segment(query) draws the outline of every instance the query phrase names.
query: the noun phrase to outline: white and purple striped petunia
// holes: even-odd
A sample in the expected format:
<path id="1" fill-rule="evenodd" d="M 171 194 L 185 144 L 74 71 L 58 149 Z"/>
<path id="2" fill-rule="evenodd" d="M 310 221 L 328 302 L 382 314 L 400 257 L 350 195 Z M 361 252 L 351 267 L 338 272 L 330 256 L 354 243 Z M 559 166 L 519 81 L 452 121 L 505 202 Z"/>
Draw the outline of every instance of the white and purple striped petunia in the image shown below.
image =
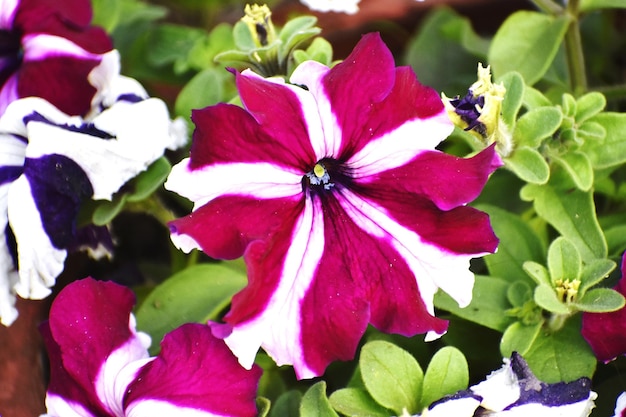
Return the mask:
<path id="1" fill-rule="evenodd" d="M 185 324 L 164 337 L 159 356 L 148 357 L 149 336 L 135 330 L 134 317 L 131 312 L 134 304 L 134 294 L 127 288 L 111 282 L 103 282 L 88 278 L 71 283 L 62 290 L 52 304 L 49 321 L 41 326 L 50 360 L 51 372 L 46 401 L 48 417 L 160 416 L 185 417 L 252 417 L 257 415 L 255 400 L 261 369 L 255 366 L 250 370 L 243 369 L 223 341 L 213 337 L 209 326 L 198 324 Z"/>
<path id="2" fill-rule="evenodd" d="M 87 0 L 0 0 L 0 116 L 12 101 L 20 98 L 32 96 L 41 97 L 52 103 L 63 112 L 74 115 L 84 115 L 90 108 L 90 103 L 96 90 L 88 81 L 87 77 L 91 70 L 99 64 L 104 53 L 112 49 L 112 44 L 104 30 L 90 25 L 92 14 L 91 3 Z"/>
<path id="3" fill-rule="evenodd" d="M 81 229 L 77 228 L 77 217 L 81 204 L 87 200 L 111 200 L 114 193 L 163 154 L 166 148 L 173 149 L 183 145 L 187 138 L 182 120 L 171 122 L 165 102 L 150 97 L 136 81 L 119 75 L 119 56 L 116 50 L 104 55 L 102 65 L 95 68 L 89 79 L 99 90 L 93 98 L 93 108 L 88 118 L 67 115 L 45 100 L 38 98 L 25 98 L 12 102 L 0 119 L 0 269 L 0 311 L 2 324 L 8 325 L 15 319 L 14 292 L 25 298 L 39 299 L 47 296 L 58 275 L 62 272 L 67 253 L 86 247 L 96 250 L 104 238 L 105 246 L 112 246 L 107 230 L 91 225 Z"/>
<path id="4" fill-rule="evenodd" d="M 294 71 L 290 85 L 279 79 L 264 79 L 248 70 L 234 75 L 244 108 L 225 103 L 192 112 L 196 128 L 189 157 L 173 168 L 165 186 L 195 202 L 193 213 L 170 224 L 173 242 L 185 252 L 198 247 L 213 258 L 230 259 L 245 255 L 250 284 L 234 297 L 225 324 L 213 326 L 216 335 L 223 337 L 244 366 L 250 367 L 260 346 L 279 364 L 292 364 L 299 379 L 320 375 L 331 361 L 351 359 L 369 322 L 382 331 L 410 335 L 421 333 L 444 334 L 448 322 L 434 317 L 433 296 L 440 287 L 462 305 L 470 303 L 474 278 L 468 268 L 470 259 L 495 251 L 497 243 L 486 214 L 465 205 L 478 196 L 488 177 L 502 163 L 491 147 L 469 159 L 458 158 L 433 150 L 454 129 L 436 92 L 420 84 L 409 67 L 395 67 L 392 55 L 377 34 L 365 35 L 345 62 L 330 69 L 316 62 L 305 62 Z"/>

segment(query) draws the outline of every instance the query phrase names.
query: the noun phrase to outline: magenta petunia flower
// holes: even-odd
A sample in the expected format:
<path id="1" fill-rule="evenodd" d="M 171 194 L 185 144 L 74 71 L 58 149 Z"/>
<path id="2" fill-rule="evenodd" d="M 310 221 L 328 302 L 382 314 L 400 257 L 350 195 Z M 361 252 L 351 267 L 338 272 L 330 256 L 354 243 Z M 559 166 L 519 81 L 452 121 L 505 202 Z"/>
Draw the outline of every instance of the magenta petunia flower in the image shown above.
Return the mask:
<path id="1" fill-rule="evenodd" d="M 52 305 L 49 321 L 41 326 L 51 362 L 51 376 L 46 398 L 47 417 L 87 416 L 222 416 L 252 417 L 257 415 L 256 392 L 261 371 L 258 367 L 248 370 L 243 369 L 223 341 L 215 338 L 208 326 L 199 324 L 186 324 L 166 335 L 161 344 L 161 353 L 156 357 L 149 357 L 147 347 L 150 343 L 149 336 L 135 331 L 134 317 L 131 313 L 135 297 L 130 289 L 114 283 L 98 281 L 88 278 L 71 283 L 62 290 Z"/>
<path id="2" fill-rule="evenodd" d="M 583 313 L 581 333 L 592 349 L 597 358 L 602 361 L 607 362 L 611 361 L 620 355 L 626 354 L 626 306 L 616 311 L 605 313 Z M 626 297 L 626 252 L 622 259 L 621 270 L 622 276 L 620 280 L 613 289 Z"/>
<path id="3" fill-rule="evenodd" d="M 193 112 L 192 119 L 196 125 L 190 157 L 175 166 L 165 186 L 195 202 L 193 213 L 170 224 L 173 242 L 185 252 L 198 247 L 214 258 L 230 259 L 245 255 L 250 284 L 234 297 L 224 326 L 214 325 L 214 333 L 224 338 L 244 366 L 250 367 L 260 345 L 279 364 L 293 364 L 299 379 L 320 375 L 332 360 L 350 360 L 369 322 L 382 331 L 410 335 L 429 332 L 440 335 L 446 331 L 447 322 L 434 316 L 433 295 L 440 287 L 464 306 L 470 302 L 474 276 L 468 269 L 470 258 L 495 251 L 497 243 L 486 214 L 464 205 L 478 196 L 490 173 L 502 163 L 491 147 L 469 159 L 458 158 L 433 150 L 453 130 L 437 92 L 420 84 L 409 67 L 395 68 L 392 55 L 377 34 L 365 35 L 345 61 L 331 69 L 313 61 L 299 65 L 288 84 L 280 79 L 264 79 L 248 70 L 235 77 L 244 108 L 224 103 Z"/>
<path id="4" fill-rule="evenodd" d="M 41 97 L 52 103 L 63 112 L 74 115 L 82 115 L 90 109 L 91 100 L 96 90 L 88 81 L 87 77 L 91 70 L 100 62 L 102 54 L 112 49 L 111 42 L 103 29 L 90 26 L 92 15 L 91 3 L 87 0 L 1 0 L 0 8 L 0 116 L 9 104 L 19 98 L 34 96 Z"/>

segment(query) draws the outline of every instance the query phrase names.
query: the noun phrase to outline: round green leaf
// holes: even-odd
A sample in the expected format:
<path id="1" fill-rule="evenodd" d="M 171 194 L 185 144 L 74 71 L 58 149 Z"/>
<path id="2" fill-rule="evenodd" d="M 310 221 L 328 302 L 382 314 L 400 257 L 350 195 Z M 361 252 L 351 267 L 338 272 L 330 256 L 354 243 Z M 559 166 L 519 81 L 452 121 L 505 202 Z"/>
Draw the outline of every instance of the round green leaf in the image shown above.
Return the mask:
<path id="1" fill-rule="evenodd" d="M 560 17 L 556 18 L 538 12 L 528 11 L 518 11 L 509 16 L 500 27 L 493 39 L 489 52 L 488 57 L 494 73 L 497 77 L 509 71 L 517 71 L 521 74 L 528 85 L 532 85 L 541 79 L 548 69 L 555 57 L 565 35 L 569 22 L 568 17 Z"/>
<path id="2" fill-rule="evenodd" d="M 542 265 L 538 263 L 532 261 L 524 262 L 523 267 L 524 271 L 539 285 L 543 284 L 549 286 L 552 284 L 548 270 Z"/>
<path id="3" fill-rule="evenodd" d="M 563 167 L 576 185 L 581 191 L 586 191 L 590 190 L 593 184 L 594 174 L 593 168 L 589 159 L 584 153 L 578 152 L 571 152 L 558 156 L 553 156 L 553 160 Z"/>
<path id="4" fill-rule="evenodd" d="M 359 364 L 364 384 L 368 392 L 376 402 L 384 407 L 392 410 L 398 415 L 402 414 L 405 408 L 411 415 L 419 411 L 419 400 L 422 390 L 423 372 L 417 361 L 407 352 L 393 344 L 385 341 L 372 341 L 362 347 Z"/>
<path id="5" fill-rule="evenodd" d="M 578 98 L 575 119 L 578 124 L 582 123 L 591 117 L 593 117 L 604 109 L 606 105 L 606 99 L 604 95 L 598 92 L 590 92 Z"/>
<path id="6" fill-rule="evenodd" d="M 389 417 L 393 412 L 381 406 L 368 394 L 366 390 L 357 388 L 345 388 L 333 392 L 329 398 L 330 403 L 334 409 L 343 415 L 354 417 Z"/>
<path id="7" fill-rule="evenodd" d="M 622 133 L 626 131 L 626 113 L 621 113 L 603 112 L 588 120 L 595 122 L 604 128 L 605 134 L 604 140 L 594 141 L 586 141 L 580 149 L 583 152 L 587 155 L 596 169 L 612 167 L 626 162 L 626 136 Z M 588 123 L 584 123 L 583 127 Z"/>
<path id="8" fill-rule="evenodd" d="M 556 107 L 540 107 L 529 111 L 518 119 L 513 134 L 513 140 L 516 146 L 527 146 L 531 148 L 537 148 L 543 140 L 553 135 L 560 126 L 562 121 L 562 112 Z"/>
<path id="9" fill-rule="evenodd" d="M 605 288 L 596 288 L 585 293 L 583 297 L 579 299 L 573 304 L 578 310 L 588 312 L 601 313 L 615 311 L 624 307 L 625 303 L 624 296 L 613 289 Z"/>
<path id="10" fill-rule="evenodd" d="M 558 280 L 567 280 L 572 281 L 580 278 L 582 268 L 580 254 L 574 245 L 569 241 L 563 237 L 559 237 L 553 241 L 548 250 L 548 270 L 553 284 Z"/>
<path id="11" fill-rule="evenodd" d="M 550 170 L 548 165 L 543 156 L 537 150 L 525 146 L 521 146 L 516 148 L 512 154 L 507 158 L 504 159 L 505 166 L 516 174 L 521 179 L 527 182 L 535 184 L 544 184 L 548 181 L 550 174 Z"/>
<path id="12" fill-rule="evenodd" d="M 308 389 L 302 398 L 302 401 L 300 407 L 300 417 L 339 417 L 337 413 L 332 408 L 326 394 L 326 385 L 325 381 L 320 381 Z"/>
<path id="13" fill-rule="evenodd" d="M 425 407 L 437 400 L 445 396 L 467 388 L 469 380 L 469 371 L 467 362 L 462 352 L 456 348 L 451 346 L 446 346 L 439 350 L 432 358 L 424 375 L 421 405 Z"/>
<path id="14" fill-rule="evenodd" d="M 158 350 L 158 343 L 166 333 L 187 322 L 196 322 L 203 323 L 210 319 L 215 319 L 219 313 L 230 303 L 232 296 L 243 288 L 248 283 L 245 273 L 227 266 L 223 262 L 215 264 L 200 264 L 192 266 L 174 275 L 155 288 L 146 298 L 136 311 L 137 325 L 138 329 L 151 335 L 154 342 L 152 348 Z"/>
<path id="15" fill-rule="evenodd" d="M 607 278 L 610 273 L 615 269 L 616 263 L 609 259 L 598 259 L 587 263 L 583 268 L 580 279 L 581 283 L 579 287 L 579 294 L 584 294 L 587 289 Z"/>
<path id="16" fill-rule="evenodd" d="M 542 328 L 543 322 L 539 322 L 531 325 L 526 325 L 520 322 L 515 322 L 505 330 L 500 343 L 500 350 L 503 357 L 510 357 L 514 350 L 524 356 L 535 340 L 538 336 Z"/>
<path id="17" fill-rule="evenodd" d="M 568 307 L 559 300 L 553 287 L 543 284 L 541 284 L 535 288 L 534 297 L 535 303 L 542 308 L 552 313 L 566 315 L 570 313 Z"/>

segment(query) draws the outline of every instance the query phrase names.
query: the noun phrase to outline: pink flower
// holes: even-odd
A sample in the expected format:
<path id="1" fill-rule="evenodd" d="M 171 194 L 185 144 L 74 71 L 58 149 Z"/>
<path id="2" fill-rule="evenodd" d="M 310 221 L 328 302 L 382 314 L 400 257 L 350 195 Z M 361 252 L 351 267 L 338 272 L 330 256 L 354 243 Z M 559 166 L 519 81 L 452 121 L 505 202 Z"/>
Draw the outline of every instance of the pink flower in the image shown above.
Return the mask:
<path id="1" fill-rule="evenodd" d="M 433 296 L 440 287 L 464 306 L 470 302 L 474 276 L 468 269 L 470 258 L 495 251 L 497 243 L 486 214 L 465 205 L 479 194 L 490 173 L 502 163 L 492 147 L 467 160 L 433 150 L 453 129 L 437 92 L 420 84 L 409 67 L 395 67 L 392 55 L 376 33 L 364 36 L 347 60 L 331 69 L 312 61 L 301 64 L 292 75 L 290 85 L 279 79 L 264 79 L 248 70 L 235 77 L 244 108 L 225 103 L 192 112 L 196 126 L 190 156 L 174 168 L 165 186 L 195 202 L 193 213 L 170 224 L 173 242 L 185 252 L 198 247 L 213 258 L 230 259 L 244 255 L 249 275 L 249 285 L 235 296 L 224 326 L 214 325 L 214 333 L 223 338 L 245 367 L 250 367 L 260 346 L 279 364 L 293 364 L 299 379 L 320 375 L 331 361 L 351 359 L 369 322 L 382 331 L 410 336 L 420 333 L 444 334 L 448 322 L 434 317 Z"/>
<path id="2" fill-rule="evenodd" d="M 50 313 L 50 320 L 42 325 L 41 329 L 45 339 L 51 364 L 51 376 L 46 399 L 47 417 L 85 416 L 199 416 L 225 416 L 252 417 L 257 415 L 255 400 L 261 370 L 257 367 L 247 371 L 240 367 L 236 359 L 222 341 L 213 337 L 208 326 L 197 324 L 186 324 L 166 335 L 161 344 L 161 353 L 155 357 L 149 357 L 147 348 L 150 343 L 148 335 L 136 332 L 132 310 L 135 295 L 128 289 L 115 283 L 98 281 L 88 278 L 71 283 L 62 290 L 53 303 Z"/>

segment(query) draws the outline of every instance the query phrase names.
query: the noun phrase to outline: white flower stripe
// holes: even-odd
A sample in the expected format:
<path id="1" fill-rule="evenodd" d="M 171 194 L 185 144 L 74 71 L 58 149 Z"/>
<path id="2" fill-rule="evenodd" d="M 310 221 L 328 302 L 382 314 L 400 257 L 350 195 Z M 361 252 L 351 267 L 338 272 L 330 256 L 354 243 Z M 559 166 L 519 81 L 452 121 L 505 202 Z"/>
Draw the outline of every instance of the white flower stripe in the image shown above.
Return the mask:
<path id="1" fill-rule="evenodd" d="M 447 114 L 442 110 L 438 115 L 425 119 L 415 119 L 408 121 L 397 128 L 370 142 L 350 158 L 347 163 L 353 170 L 353 178 L 357 179 L 373 175 L 405 165 L 423 151 L 432 151 L 442 141 L 449 136 L 454 127 L 449 121 Z M 419 136 L 415 134 L 419 131 Z"/>
<path id="2" fill-rule="evenodd" d="M 320 63 L 313 61 L 306 61 L 297 67 L 290 78 L 290 82 L 294 84 L 304 85 L 308 88 L 308 92 L 305 91 L 298 96 L 312 95 L 314 103 L 307 99 L 303 100 L 303 110 L 309 129 L 310 139 L 318 160 L 327 157 L 338 157 L 342 141 L 342 130 L 333 111 L 330 101 L 326 93 L 322 82 L 323 78 L 328 72 L 329 68 Z M 318 122 L 314 118 L 319 116 L 321 123 L 321 138 L 319 135 L 317 129 Z"/>
<path id="3" fill-rule="evenodd" d="M 40 213 L 33 200 L 30 185 L 26 177 L 22 176 L 10 185 L 8 196 L 10 203 L 8 207 L 8 217 L 19 247 L 18 256 L 20 281 L 14 286 L 16 291 L 22 298 L 43 299 L 51 293 L 49 288 L 54 285 L 56 277 L 63 271 L 65 259 L 67 255 L 66 250 L 55 249 L 43 227 Z"/>
<path id="4" fill-rule="evenodd" d="M 18 6 L 19 0 L 3 0 L 0 4 L 0 30 L 11 30 L 13 26 L 14 16 Z"/>
<path id="5" fill-rule="evenodd" d="M 265 199 L 287 197 L 297 195 L 303 191 L 301 183 L 304 173 L 290 171 L 286 168 L 267 163 L 236 163 L 214 164 L 193 170 L 189 168 L 190 159 L 186 158 L 174 166 L 165 184 L 165 189 L 174 190 L 178 194 L 194 202 L 194 208 L 200 207 L 218 197 L 225 195 L 234 195 L 247 196 Z"/>
<path id="6" fill-rule="evenodd" d="M 300 325 L 301 303 L 314 277 L 324 250 L 324 225 L 321 201 L 306 198 L 304 210 L 294 226 L 292 242 L 285 256 L 279 284 L 261 315 L 234 328 L 231 334 L 225 338 L 225 342 L 239 359 L 240 364 L 248 369 L 251 367 L 259 347 L 262 346 L 265 350 L 279 365 L 292 364 L 299 379 L 317 376 L 305 363 L 301 343 L 301 330 Z"/>
<path id="7" fill-rule="evenodd" d="M 22 37 L 22 43 L 24 54 L 23 60 L 28 61 L 40 60 L 57 56 L 68 56 L 91 59 L 100 59 L 101 55 L 89 52 L 77 45 L 73 42 L 65 38 L 57 36 L 45 34 L 29 34 Z"/>
<path id="8" fill-rule="evenodd" d="M 42 415 L 41 417 L 97 417 L 93 414 L 81 404 L 69 401 L 64 397 L 48 392 L 45 402 L 47 411 L 47 414 Z"/>
<path id="9" fill-rule="evenodd" d="M 181 406 L 177 406 L 169 402 L 160 400 L 150 399 L 145 400 L 134 401 L 128 405 L 124 417 L 135 417 L 158 416 L 192 417 L 231 417 L 225 414 L 220 414 L 203 410 L 195 409 Z"/>
<path id="10" fill-rule="evenodd" d="M 427 310 L 434 316 L 434 310 L 433 297 L 439 287 L 448 294 L 462 307 L 466 306 L 471 302 L 474 276 L 469 269 L 469 259 L 483 254 L 464 255 L 450 252 L 422 240 L 419 235 L 400 224 L 390 217 L 385 209 L 343 188 L 338 200 L 345 211 L 355 223 L 359 227 L 369 234 L 389 242 L 405 261 L 412 272 L 415 276 L 420 293 Z"/>

